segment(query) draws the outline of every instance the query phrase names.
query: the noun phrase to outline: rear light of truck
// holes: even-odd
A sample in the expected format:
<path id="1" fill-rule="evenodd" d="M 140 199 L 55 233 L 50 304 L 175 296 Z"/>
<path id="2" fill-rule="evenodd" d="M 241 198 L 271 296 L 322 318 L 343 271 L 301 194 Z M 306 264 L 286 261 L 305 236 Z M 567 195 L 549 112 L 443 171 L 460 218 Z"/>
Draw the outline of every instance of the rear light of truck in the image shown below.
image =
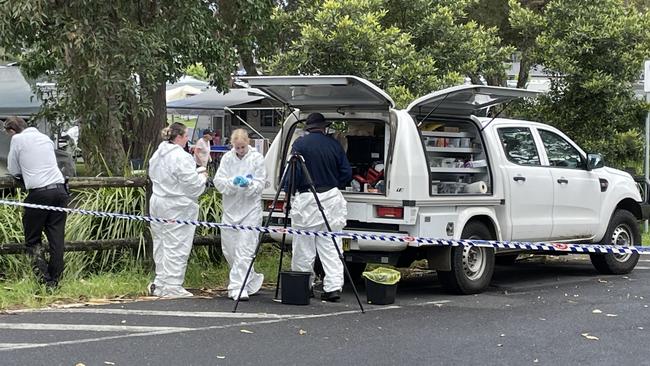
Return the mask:
<path id="1" fill-rule="evenodd" d="M 379 206 L 375 206 L 376 208 L 376 213 L 377 217 L 382 218 L 393 218 L 402 219 L 403 217 L 403 207 L 397 207 Z"/>
<path id="2" fill-rule="evenodd" d="M 264 206 L 266 209 L 266 211 L 280 212 L 284 212 L 284 201 L 276 201 L 275 206 L 276 207 L 272 207 L 273 205 L 273 201 L 269 200 L 265 200 L 267 201 L 264 201 Z"/>

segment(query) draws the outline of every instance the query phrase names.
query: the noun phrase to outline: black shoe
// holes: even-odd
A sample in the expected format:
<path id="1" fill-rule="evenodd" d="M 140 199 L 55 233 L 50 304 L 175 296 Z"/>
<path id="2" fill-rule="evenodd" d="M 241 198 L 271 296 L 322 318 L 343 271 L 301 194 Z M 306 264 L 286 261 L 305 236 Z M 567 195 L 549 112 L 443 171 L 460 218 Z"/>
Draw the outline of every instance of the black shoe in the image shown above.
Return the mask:
<path id="1" fill-rule="evenodd" d="M 321 299 L 326 301 L 333 302 L 337 302 L 339 301 L 341 296 L 341 292 L 338 290 L 334 290 L 336 291 L 327 292 L 323 292 L 321 296 Z"/>
<path id="2" fill-rule="evenodd" d="M 315 294 L 313 288 L 310 288 L 309 293 L 309 297 L 311 298 L 315 298 Z"/>

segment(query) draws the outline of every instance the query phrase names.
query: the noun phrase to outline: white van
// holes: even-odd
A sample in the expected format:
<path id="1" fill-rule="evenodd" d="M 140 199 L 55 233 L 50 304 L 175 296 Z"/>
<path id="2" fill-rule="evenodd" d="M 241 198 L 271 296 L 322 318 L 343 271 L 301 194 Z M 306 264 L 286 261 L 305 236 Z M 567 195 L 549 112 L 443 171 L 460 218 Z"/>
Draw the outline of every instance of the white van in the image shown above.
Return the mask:
<path id="1" fill-rule="evenodd" d="M 252 86 L 258 88 L 293 109 L 265 157 L 269 184 L 263 195 L 267 212 L 278 188 L 281 171 L 291 151 L 291 144 L 302 133 L 302 124 L 309 113 L 320 112 L 330 121 L 334 121 L 335 136 L 345 148 L 356 181 L 343 190 L 348 212 L 346 232 L 452 239 L 489 239 L 503 241 L 539 241 L 601 243 L 640 245 L 640 234 L 637 222 L 647 211 L 633 178 L 625 172 L 604 167 L 600 155 L 586 153 L 558 129 L 540 123 L 479 116 L 492 106 L 522 97 L 535 96 L 535 92 L 519 89 L 470 85 L 457 86 L 430 94 L 415 101 L 404 110 L 396 110 L 390 96 L 368 81 L 354 76 L 270 76 L 242 78 Z M 437 270 L 439 280 L 445 289 L 462 294 L 478 293 L 489 285 L 495 265 L 495 250 L 482 247 L 413 247 L 404 242 L 345 239 L 344 244 L 345 258 L 352 273 L 358 276 L 367 263 L 381 263 L 404 267 L 416 260 L 426 258 L 431 269 Z M 628 273 L 638 262 L 638 255 L 592 254 L 592 262 L 599 271 L 607 273 Z M 513 263 L 519 252 L 510 250 L 496 253 L 497 261 Z M 283 226 L 284 214 L 276 207 L 271 226 Z"/>

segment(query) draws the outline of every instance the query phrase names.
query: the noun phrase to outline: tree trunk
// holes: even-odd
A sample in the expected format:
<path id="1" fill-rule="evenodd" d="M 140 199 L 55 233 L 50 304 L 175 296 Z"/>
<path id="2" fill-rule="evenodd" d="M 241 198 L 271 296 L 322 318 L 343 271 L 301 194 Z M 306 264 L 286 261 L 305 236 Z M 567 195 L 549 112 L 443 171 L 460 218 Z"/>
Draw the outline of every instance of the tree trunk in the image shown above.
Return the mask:
<path id="1" fill-rule="evenodd" d="M 245 70 L 247 75 L 252 76 L 258 76 L 258 71 L 254 61 L 254 57 L 250 49 L 240 49 L 239 52 L 240 57 L 240 61 Z"/>
<path id="2" fill-rule="evenodd" d="M 153 152 L 160 141 L 160 131 L 167 125 L 166 116 L 166 89 L 164 83 L 158 83 L 152 93 L 152 98 L 153 110 L 151 115 L 142 117 L 132 121 L 132 129 L 125 132 L 130 134 L 130 151 L 131 159 L 139 159 L 146 160 Z M 142 80 L 143 90 L 146 86 L 147 80 Z"/>
<path id="3" fill-rule="evenodd" d="M 104 174 L 122 176 L 126 163 L 126 156 L 122 141 L 122 129 L 120 123 L 116 115 L 109 111 L 115 110 L 115 99 L 110 97 L 105 99 L 104 113 L 97 114 L 94 121 L 85 120 L 80 123 L 80 136 L 79 143 L 87 170 L 92 175 Z"/>
<path id="4" fill-rule="evenodd" d="M 517 88 L 526 88 L 526 85 L 528 81 L 529 73 L 530 65 L 531 67 L 531 62 L 528 56 L 524 54 L 523 53 L 520 62 L 520 67 L 518 75 L 517 84 Z"/>

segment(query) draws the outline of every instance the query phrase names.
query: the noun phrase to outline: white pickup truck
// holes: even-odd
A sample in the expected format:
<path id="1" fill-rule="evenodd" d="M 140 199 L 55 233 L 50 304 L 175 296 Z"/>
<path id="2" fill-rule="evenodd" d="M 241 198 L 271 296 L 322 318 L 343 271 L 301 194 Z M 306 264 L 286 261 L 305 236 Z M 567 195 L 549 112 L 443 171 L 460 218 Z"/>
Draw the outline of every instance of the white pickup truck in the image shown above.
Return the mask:
<path id="1" fill-rule="evenodd" d="M 322 112 L 328 120 L 334 121 L 335 136 L 345 148 L 356 181 L 343 189 L 348 211 L 346 232 L 412 236 L 446 239 L 484 239 L 504 241 L 571 242 L 628 245 L 640 245 L 639 221 L 648 210 L 632 177 L 623 171 L 605 167 L 600 155 L 587 153 L 560 131 L 542 123 L 481 116 L 493 105 L 536 94 L 527 90 L 471 85 L 465 85 L 442 90 L 417 99 L 404 110 L 395 110 L 393 100 L 379 88 L 366 80 L 351 76 L 271 76 L 244 78 L 248 83 L 293 108 L 266 156 L 266 166 L 270 182 L 263 196 L 268 213 L 293 142 L 302 132 L 303 121 L 310 112 Z M 437 271 L 439 280 L 445 289 L 462 294 L 479 293 L 489 285 L 496 263 L 514 262 L 519 252 L 471 246 L 457 247 L 412 247 L 403 242 L 345 239 L 344 255 L 352 274 L 360 274 L 366 263 L 381 263 L 404 267 L 419 259 L 427 258 L 429 267 Z M 619 274 L 631 271 L 638 262 L 638 255 L 592 254 L 591 260 L 598 272 Z M 271 226 L 283 226 L 284 216 L 281 209 L 275 206 Z"/>

